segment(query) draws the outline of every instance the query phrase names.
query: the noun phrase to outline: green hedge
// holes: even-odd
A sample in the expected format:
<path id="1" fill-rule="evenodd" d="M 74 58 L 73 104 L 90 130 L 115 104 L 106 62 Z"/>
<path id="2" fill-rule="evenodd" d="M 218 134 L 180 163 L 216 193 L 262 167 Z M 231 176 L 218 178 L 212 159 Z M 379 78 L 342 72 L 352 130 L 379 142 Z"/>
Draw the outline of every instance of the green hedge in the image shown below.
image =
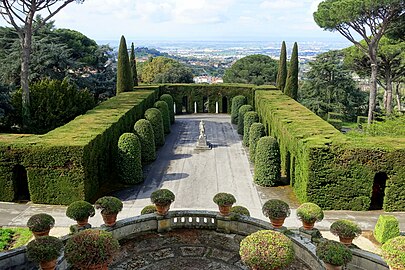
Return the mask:
<path id="1" fill-rule="evenodd" d="M 374 229 L 373 233 L 375 238 L 379 243 L 383 244 L 388 241 L 388 240 L 396 237 L 400 235 L 399 225 L 399 221 L 398 220 L 395 216 L 389 215 L 380 215 Z"/>
<path id="2" fill-rule="evenodd" d="M 246 97 L 241 95 L 237 96 L 232 99 L 232 104 L 231 119 L 231 123 L 234 124 L 238 124 L 239 110 L 241 106 L 246 105 Z"/>
<path id="3" fill-rule="evenodd" d="M 128 184 L 135 184 L 139 183 L 143 181 L 143 176 L 141 160 L 141 144 L 139 138 L 135 134 L 131 133 L 125 133 L 120 136 L 118 143 L 118 156 L 117 160 L 118 174 L 122 182 Z"/>
<path id="4" fill-rule="evenodd" d="M 153 161 L 156 160 L 155 141 L 154 135 L 153 128 L 151 124 L 148 120 L 144 119 L 140 119 L 135 123 L 134 128 L 134 133 L 137 135 L 140 142 L 141 148 L 141 157 L 142 162 L 148 163 Z"/>
<path id="5" fill-rule="evenodd" d="M 160 98 L 160 100 L 165 101 L 167 104 L 169 109 L 170 121 L 172 125 L 175 121 L 174 105 L 174 101 L 172 96 L 168 94 L 163 94 Z"/>
<path id="6" fill-rule="evenodd" d="M 264 125 L 261 123 L 253 123 L 250 128 L 249 135 L 249 153 L 250 159 L 253 163 L 255 159 L 255 157 L 257 143 L 261 137 L 265 136 L 266 134 Z"/>
<path id="7" fill-rule="evenodd" d="M 244 116 L 244 124 L 243 141 L 243 145 L 245 146 L 249 146 L 249 138 L 250 128 L 253 123 L 257 123 L 259 120 L 258 114 L 257 113 L 252 111 L 253 112 L 246 112 Z"/>
<path id="8" fill-rule="evenodd" d="M 159 109 L 162 115 L 164 129 L 164 133 L 167 134 L 171 133 L 170 132 L 170 118 L 168 106 L 166 102 L 164 101 L 157 101 L 154 105 L 155 108 Z"/>
<path id="9" fill-rule="evenodd" d="M 237 132 L 242 135 L 243 135 L 244 131 L 244 117 L 245 113 L 250 112 L 248 111 L 253 111 L 253 107 L 250 105 L 243 105 L 239 108 L 238 117 Z"/>
<path id="10" fill-rule="evenodd" d="M 162 114 L 159 109 L 153 108 L 151 108 L 145 111 L 145 119 L 149 121 L 151 123 L 153 130 L 155 143 L 155 147 L 156 149 L 161 146 L 165 145 L 164 127 Z"/>
<path id="11" fill-rule="evenodd" d="M 91 201 L 100 195 L 100 188 L 108 183 L 109 186 L 117 184 L 117 173 L 115 159 L 117 155 L 117 148 L 119 136 L 123 133 L 132 131 L 134 123 L 143 116 L 146 109 L 153 106 L 158 94 L 155 88 L 123 93 L 104 102 L 98 106 L 63 126 L 53 130 L 45 135 L 32 135 L 0 134 L 0 183 L 2 190 L 0 197 L 0 201 L 12 201 L 15 196 L 15 182 L 13 170 L 17 164 L 25 167 L 28 177 L 28 183 L 31 200 L 35 203 L 60 204 L 69 204 L 74 201 L 81 200 Z"/>
<path id="12" fill-rule="evenodd" d="M 276 139 L 268 136 L 260 138 L 257 144 L 256 149 L 255 159 L 254 174 L 254 182 L 261 186 L 274 186 L 280 183 L 280 178 L 281 174 L 280 161 L 280 154 L 278 144 Z"/>

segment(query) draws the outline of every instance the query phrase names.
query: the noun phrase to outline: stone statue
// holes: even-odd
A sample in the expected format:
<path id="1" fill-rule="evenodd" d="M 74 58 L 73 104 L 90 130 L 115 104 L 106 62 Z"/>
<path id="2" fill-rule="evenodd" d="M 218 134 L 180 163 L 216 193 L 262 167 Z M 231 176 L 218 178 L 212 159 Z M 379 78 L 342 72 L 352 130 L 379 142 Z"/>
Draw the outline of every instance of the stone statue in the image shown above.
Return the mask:
<path id="1" fill-rule="evenodd" d="M 201 150 L 207 150 L 211 149 L 211 145 L 210 144 L 207 140 L 207 137 L 205 133 L 205 124 L 203 120 L 201 120 L 199 124 L 199 137 L 197 142 L 196 149 Z"/>

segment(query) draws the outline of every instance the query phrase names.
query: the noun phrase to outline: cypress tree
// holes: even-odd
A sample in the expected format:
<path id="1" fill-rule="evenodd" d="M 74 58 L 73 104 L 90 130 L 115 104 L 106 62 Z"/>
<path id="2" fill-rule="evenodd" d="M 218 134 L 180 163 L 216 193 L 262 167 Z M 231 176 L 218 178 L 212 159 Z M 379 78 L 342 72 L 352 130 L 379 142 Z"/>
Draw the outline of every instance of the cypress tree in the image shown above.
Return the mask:
<path id="1" fill-rule="evenodd" d="M 131 70 L 132 74 L 133 82 L 134 86 L 138 86 L 137 70 L 136 67 L 136 59 L 135 54 L 134 43 L 132 42 L 131 46 L 130 57 L 129 61 L 130 61 Z"/>
<path id="2" fill-rule="evenodd" d="M 120 93 L 130 91 L 133 89 L 133 82 L 130 64 L 129 62 L 128 49 L 127 51 L 126 41 L 124 36 L 122 36 L 120 42 L 119 51 L 118 51 L 117 74 L 117 83 L 116 92 L 117 96 Z"/>
<path id="3" fill-rule="evenodd" d="M 280 91 L 284 91 L 285 83 L 286 85 L 287 71 L 287 59 L 286 46 L 285 41 L 283 41 L 280 53 L 279 67 L 278 68 L 277 80 L 276 85 L 277 83 L 277 87 Z"/>
<path id="4" fill-rule="evenodd" d="M 294 99 L 297 100 L 298 92 L 298 46 L 296 42 L 295 41 L 292 53 L 289 67 L 287 77 L 286 84 L 284 89 L 284 93 Z"/>

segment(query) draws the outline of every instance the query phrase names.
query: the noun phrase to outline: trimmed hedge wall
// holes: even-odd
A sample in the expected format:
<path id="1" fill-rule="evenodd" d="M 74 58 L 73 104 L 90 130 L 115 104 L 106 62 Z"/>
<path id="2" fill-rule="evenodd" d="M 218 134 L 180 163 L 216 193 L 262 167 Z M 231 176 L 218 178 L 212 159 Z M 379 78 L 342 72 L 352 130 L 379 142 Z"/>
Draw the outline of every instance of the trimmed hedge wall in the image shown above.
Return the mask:
<path id="1" fill-rule="evenodd" d="M 170 122 L 170 118 L 168 106 L 166 102 L 159 100 L 161 101 L 157 101 L 154 105 L 155 108 L 159 109 L 162 115 L 164 131 L 165 134 L 169 134 L 170 132 L 170 126 L 171 126 Z"/>
<path id="2" fill-rule="evenodd" d="M 244 117 L 245 113 L 249 112 L 254 110 L 252 106 L 250 105 L 243 105 L 239 108 L 238 117 L 237 132 L 242 135 L 243 135 L 244 131 Z"/>
<path id="3" fill-rule="evenodd" d="M 159 109 L 155 108 L 149 108 L 145 113 L 145 119 L 149 121 L 151 123 L 153 130 L 155 143 L 155 147 L 156 149 L 161 146 L 165 145 L 164 127 L 162 114 Z"/>
<path id="4" fill-rule="evenodd" d="M 253 123 L 257 123 L 259 120 L 258 114 L 256 112 L 252 111 L 253 112 L 246 112 L 244 116 L 244 124 L 243 141 L 243 145 L 245 146 L 249 146 L 249 136 L 250 128 Z"/>
<path id="5" fill-rule="evenodd" d="M 232 104 L 231 119 L 231 123 L 234 124 L 238 124 L 239 110 L 241 106 L 246 105 L 246 97 L 241 95 L 237 96 L 232 99 Z"/>
<path id="6" fill-rule="evenodd" d="M 275 138 L 267 136 L 260 138 L 257 144 L 256 149 L 255 159 L 254 174 L 254 182 L 259 185 L 268 187 L 277 185 L 280 181 L 281 174 L 280 163 L 280 154 L 277 141 Z"/>
<path id="7" fill-rule="evenodd" d="M 174 105 L 174 101 L 172 96 L 168 94 L 163 94 L 160 98 L 160 100 L 165 101 L 167 103 L 169 111 L 171 125 L 172 124 L 176 121 L 175 120 Z"/>
<path id="8" fill-rule="evenodd" d="M 137 136 L 140 142 L 141 150 L 141 157 L 142 162 L 148 163 L 153 161 L 156 160 L 155 141 L 154 135 L 153 128 L 151 124 L 148 120 L 144 119 L 140 119 L 135 123 L 134 128 L 134 132 Z"/>
<path id="9" fill-rule="evenodd" d="M 250 159 L 254 164 L 256 149 L 257 143 L 261 137 L 265 136 L 266 134 L 264 125 L 261 123 L 253 123 L 250 128 L 249 135 L 249 153 Z"/>
<path id="10" fill-rule="evenodd" d="M 288 177 L 300 202 L 313 202 L 325 209 L 369 210 L 374 179 L 378 173 L 386 173 L 387 178 L 383 210 L 388 211 L 405 211 L 405 162 L 403 158 L 405 154 L 405 138 L 375 137 L 353 138 L 342 134 L 332 126 L 301 105 L 279 91 L 256 91 L 256 110 L 261 121 L 265 126 L 268 134 L 276 138 L 279 142 L 282 164 L 282 174 Z"/>
<path id="11" fill-rule="evenodd" d="M 135 134 L 131 133 L 125 133 L 120 136 L 118 143 L 118 153 L 117 164 L 118 172 L 120 179 L 123 183 L 130 184 L 135 184 L 139 183 L 143 181 L 143 174 L 141 160 L 141 144 L 139 138 Z"/>
<path id="12" fill-rule="evenodd" d="M 117 145 L 119 136 L 123 133 L 132 131 L 134 123 L 143 116 L 145 110 L 153 105 L 157 97 L 157 87 L 149 89 L 123 93 L 106 101 L 83 115 L 79 116 L 67 124 L 43 135 L 0 134 L 0 185 L 2 189 L 0 196 L 0 201 L 12 201 L 15 196 L 15 189 L 18 185 L 13 172 L 18 164 L 23 166 L 27 172 L 30 197 L 33 203 L 62 204 L 69 204 L 74 201 L 81 200 L 90 201 L 101 195 L 99 191 L 102 185 L 114 185 L 118 180 L 115 159 L 117 155 Z"/>

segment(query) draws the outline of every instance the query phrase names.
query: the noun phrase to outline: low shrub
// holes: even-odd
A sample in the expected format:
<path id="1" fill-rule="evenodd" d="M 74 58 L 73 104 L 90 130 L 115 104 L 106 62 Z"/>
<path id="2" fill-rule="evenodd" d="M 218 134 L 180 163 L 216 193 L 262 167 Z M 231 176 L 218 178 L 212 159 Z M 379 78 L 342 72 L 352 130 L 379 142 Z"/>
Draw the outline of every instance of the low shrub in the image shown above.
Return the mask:
<path id="1" fill-rule="evenodd" d="M 141 159 L 141 146 L 140 142 L 138 138 L 135 134 L 131 133 L 125 133 L 120 136 L 118 143 L 118 151 L 117 164 L 118 174 L 122 182 L 128 184 L 135 184 L 139 183 L 143 181 L 143 175 Z"/>
<path id="2" fill-rule="evenodd" d="M 316 248 L 316 253 L 317 257 L 326 263 L 337 266 L 341 266 L 345 265 L 349 262 L 350 262 L 352 258 L 352 254 L 349 248 L 348 248 L 344 245 L 338 242 L 331 240 L 324 240 L 319 243 Z"/>
<path id="3" fill-rule="evenodd" d="M 382 256 L 383 258 L 392 269 L 405 269 L 405 236 L 399 236 L 389 240 L 385 243 L 382 246 Z"/>
<path id="4" fill-rule="evenodd" d="M 278 144 L 275 138 L 267 136 L 260 138 L 256 146 L 255 160 L 254 171 L 254 182 L 261 186 L 273 186 L 277 185 L 280 181 L 281 173 L 281 168 L 280 153 Z"/>
<path id="5" fill-rule="evenodd" d="M 84 220 L 95 215 L 95 210 L 93 206 L 89 202 L 83 201 L 75 201 L 68 206 L 66 212 L 66 216 L 74 220 L 79 221 Z"/>
<path id="6" fill-rule="evenodd" d="M 231 117 L 231 123 L 234 124 L 238 124 L 239 110 L 239 108 L 247 103 L 246 97 L 241 95 L 239 95 L 232 98 Z"/>
<path id="7" fill-rule="evenodd" d="M 253 111 L 245 113 L 244 118 L 244 124 L 243 141 L 243 145 L 245 146 L 249 146 L 249 141 L 250 127 L 251 127 L 253 123 L 257 123 L 259 120 L 258 114 L 256 112 Z"/>
<path id="8" fill-rule="evenodd" d="M 154 213 L 156 212 L 156 208 L 155 205 L 148 205 L 144 207 L 141 211 L 141 215 L 149 214 Z"/>
<path id="9" fill-rule="evenodd" d="M 160 98 L 160 100 L 165 101 L 167 104 L 169 109 L 170 121 L 172 125 L 175 121 L 174 105 L 174 101 L 172 96 L 168 94 L 163 94 Z"/>
<path id="10" fill-rule="evenodd" d="M 228 205 L 232 205 L 232 204 L 236 203 L 236 199 L 235 198 L 232 194 L 226 193 L 217 193 L 213 198 L 214 203 L 215 203 L 220 206 Z"/>
<path id="11" fill-rule="evenodd" d="M 153 161 L 156 160 L 156 151 L 154 134 L 152 125 L 149 121 L 144 119 L 140 119 L 135 123 L 134 128 L 134 132 L 138 137 L 140 142 L 141 150 L 141 158 L 143 162 L 148 163 Z"/>
<path id="12" fill-rule="evenodd" d="M 269 270 L 283 269 L 291 264 L 294 259 L 294 250 L 292 241 L 287 237 L 281 233 L 269 230 L 264 230 L 253 233 L 242 240 L 240 244 L 240 249 L 239 253 L 243 262 L 252 269 Z"/>
<path id="13" fill-rule="evenodd" d="M 250 159 L 253 163 L 255 160 L 255 156 L 257 143 L 261 137 L 265 136 L 266 134 L 264 125 L 261 123 L 253 123 L 250 128 L 249 133 L 249 153 Z"/>
<path id="14" fill-rule="evenodd" d="M 110 196 L 106 196 L 99 198 L 95 203 L 95 208 L 97 209 L 101 209 L 101 212 L 105 214 L 113 214 L 117 213 L 121 211 L 123 207 L 123 204 L 120 199 Z"/>
<path id="15" fill-rule="evenodd" d="M 377 241 L 382 244 L 383 244 L 389 240 L 400 235 L 399 225 L 399 221 L 398 220 L 395 216 L 389 215 L 380 215 L 374 229 L 374 236 Z"/>
<path id="16" fill-rule="evenodd" d="M 27 244 L 30 240 L 32 238 L 32 234 L 29 228 L 0 228 L 0 252 L 6 250 L 8 250 L 20 247 Z"/>
<path id="17" fill-rule="evenodd" d="M 361 235 L 362 231 L 360 227 L 354 222 L 349 220 L 342 219 L 334 222 L 332 224 L 330 228 L 330 232 L 335 235 L 344 238 L 355 238 Z"/>
<path id="18" fill-rule="evenodd" d="M 153 130 L 155 142 L 155 147 L 157 148 L 164 145 L 165 144 L 164 129 L 163 119 L 162 114 L 160 110 L 156 108 L 149 108 L 149 109 L 145 111 L 145 119 L 149 121 L 151 123 Z"/>
<path id="19" fill-rule="evenodd" d="M 276 219 L 285 218 L 289 216 L 291 212 L 288 204 L 285 202 L 281 200 L 275 199 L 271 199 L 264 203 L 262 210 L 263 214 L 271 219 Z"/>
<path id="20" fill-rule="evenodd" d="M 302 203 L 297 209 L 297 217 L 302 221 L 310 223 L 318 222 L 323 220 L 324 216 L 324 214 L 321 208 L 317 205 L 313 203 Z"/>
<path id="21" fill-rule="evenodd" d="M 253 111 L 253 107 L 250 105 L 243 105 L 239 108 L 238 117 L 237 131 L 239 135 L 240 134 L 243 135 L 244 129 L 244 117 L 245 113 L 250 112 L 248 111 Z"/>
<path id="22" fill-rule="evenodd" d="M 33 232 L 41 232 L 50 230 L 54 226 L 55 222 L 55 220 L 51 215 L 44 213 L 39 213 L 41 214 L 36 214 L 30 217 L 27 222 L 27 227 Z"/>
<path id="23" fill-rule="evenodd" d="M 42 262 L 48 262 L 57 259 L 61 254 L 62 250 L 64 246 L 62 240 L 52 236 L 43 236 L 38 238 L 37 238 L 28 243 L 27 248 L 27 255 L 28 259 L 37 263 Z"/>
<path id="24" fill-rule="evenodd" d="M 234 214 L 237 214 L 246 216 L 250 217 L 250 213 L 248 209 L 246 207 L 240 206 L 233 206 L 232 208 L 231 206 L 230 212 Z"/>
<path id="25" fill-rule="evenodd" d="M 162 115 L 164 131 L 165 134 L 169 134 L 170 132 L 170 120 L 169 109 L 167 103 L 164 101 L 156 101 L 154 105 L 155 108 L 159 109 Z"/>
<path id="26" fill-rule="evenodd" d="M 163 205 L 172 203 L 175 199 L 175 195 L 170 190 L 166 189 L 158 189 L 152 193 L 150 198 L 152 203 L 157 204 Z"/>

